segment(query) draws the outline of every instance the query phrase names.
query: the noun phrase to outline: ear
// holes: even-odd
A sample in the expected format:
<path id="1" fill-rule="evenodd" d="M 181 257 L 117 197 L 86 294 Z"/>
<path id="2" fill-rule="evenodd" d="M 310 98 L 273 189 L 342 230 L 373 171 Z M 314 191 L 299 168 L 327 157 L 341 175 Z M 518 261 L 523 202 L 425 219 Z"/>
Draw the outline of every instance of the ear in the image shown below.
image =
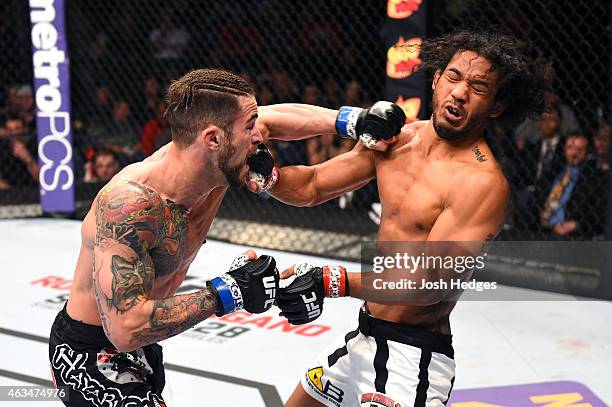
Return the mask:
<path id="1" fill-rule="evenodd" d="M 199 137 L 203 144 L 207 149 L 214 150 L 219 150 L 220 146 L 221 135 L 222 133 L 221 129 L 213 125 L 209 125 L 201 131 Z"/>
<path id="2" fill-rule="evenodd" d="M 502 114 L 505 109 L 505 105 L 503 103 L 499 102 L 495 102 L 495 103 L 489 115 L 490 118 L 496 118 Z"/>
<path id="3" fill-rule="evenodd" d="M 432 83 L 432 90 L 435 90 L 435 87 L 441 75 L 441 71 L 439 68 L 434 74 L 433 80 Z"/>

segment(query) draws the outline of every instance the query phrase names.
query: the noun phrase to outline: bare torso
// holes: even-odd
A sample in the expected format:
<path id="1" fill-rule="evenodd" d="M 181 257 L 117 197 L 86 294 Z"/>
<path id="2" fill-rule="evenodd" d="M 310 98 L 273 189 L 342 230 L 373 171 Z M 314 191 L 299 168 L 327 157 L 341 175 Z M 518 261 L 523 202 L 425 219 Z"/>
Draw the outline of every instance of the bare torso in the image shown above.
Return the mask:
<path id="1" fill-rule="evenodd" d="M 219 187 L 212 190 L 209 195 L 190 211 L 168 199 L 160 188 L 153 190 L 147 183 L 150 174 L 156 169 L 164 152 L 160 151 L 142 162 L 128 166 L 113 178 L 105 188 L 120 183 L 133 182 L 158 195 L 163 199 L 165 212 L 163 238 L 158 246 L 150 250 L 151 257 L 155 265 L 156 275 L 151 295 L 151 299 L 160 299 L 173 295 L 182 283 L 191 263 L 204 243 L 206 235 L 217 212 L 226 191 L 226 187 Z M 96 303 L 93 286 L 94 243 L 96 232 L 97 197 L 81 226 L 82 244 L 71 289 L 67 307 L 67 311 L 72 318 L 93 325 L 102 325 Z"/>
<path id="2" fill-rule="evenodd" d="M 461 187 L 461 182 L 468 174 L 473 175 L 475 171 L 502 171 L 483 139 L 475 144 L 486 161 L 479 161 L 473 148 L 462 149 L 455 154 L 437 157 L 429 153 L 429 147 L 423 137 L 424 129 L 428 122 L 424 121 L 405 126 L 397 142 L 393 144 L 387 153 L 375 153 L 376 175 L 382 207 L 381 222 L 377 237 L 378 241 L 426 241 L 434 224 L 446 206 L 451 195 L 455 196 Z M 455 304 L 448 301 L 429 306 L 410 306 L 382 304 L 369 302 L 368 306 L 371 313 L 378 318 L 396 322 L 430 326 L 431 330 L 450 334 L 449 316 Z M 460 194 L 470 194 L 468 190 L 462 190 Z"/>

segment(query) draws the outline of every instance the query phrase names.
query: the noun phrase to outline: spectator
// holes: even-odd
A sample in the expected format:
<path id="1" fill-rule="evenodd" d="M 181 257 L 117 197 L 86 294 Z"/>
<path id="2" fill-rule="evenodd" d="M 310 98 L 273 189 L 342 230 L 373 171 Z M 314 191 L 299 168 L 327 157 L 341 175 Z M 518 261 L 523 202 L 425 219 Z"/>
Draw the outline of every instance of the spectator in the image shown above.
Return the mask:
<path id="1" fill-rule="evenodd" d="M 153 50 L 154 58 L 160 61 L 171 61 L 182 60 L 186 49 L 189 43 L 190 36 L 188 32 L 182 28 L 176 26 L 174 18 L 171 14 L 166 13 L 162 14 L 159 28 L 152 30 L 149 36 L 149 40 Z"/>
<path id="2" fill-rule="evenodd" d="M 569 134 L 564 144 L 564 154 L 565 162 L 561 170 L 551 178 L 543 179 L 541 183 L 539 202 L 540 204 L 539 221 L 544 230 L 552 232 L 556 237 L 568 239 L 590 239 L 603 233 L 605 206 L 605 178 L 597 169 L 595 163 L 587 160 L 589 141 L 582 133 Z"/>
<path id="3" fill-rule="evenodd" d="M 155 116 L 146 123 L 141 134 L 141 143 L 143 151 L 146 156 L 150 156 L 155 151 L 162 146 L 170 141 L 171 139 L 170 129 L 168 128 L 163 116 L 167 106 L 165 102 L 158 100 Z"/>
<path id="4" fill-rule="evenodd" d="M 546 92 L 545 97 L 550 101 L 550 105 L 556 106 L 556 110 L 559 116 L 559 134 L 563 137 L 570 133 L 577 132 L 579 127 L 576 117 L 572 109 L 566 104 L 560 103 L 557 95 L 552 92 Z M 541 137 L 541 123 L 540 125 L 541 118 L 535 119 L 528 118 L 515 129 L 515 138 L 517 143 L 532 142 L 537 142 Z"/>
<path id="5" fill-rule="evenodd" d="M 271 78 L 271 84 L 275 99 L 274 98 L 274 103 L 295 102 L 298 98 L 297 94 L 297 90 L 294 84 L 290 79 L 285 71 L 277 68 L 272 71 Z"/>
<path id="6" fill-rule="evenodd" d="M 34 133 L 36 129 L 35 118 L 34 104 L 34 100 L 32 92 L 32 87 L 29 85 L 23 85 L 17 90 L 16 94 L 17 100 L 18 114 L 21 118 L 28 131 Z"/>
<path id="7" fill-rule="evenodd" d="M 606 123 L 602 123 L 595 134 L 593 141 L 594 141 L 594 153 L 592 158 L 595 160 L 597 168 L 604 173 L 608 173 L 610 169 L 610 156 L 611 140 L 610 125 Z"/>
<path id="8" fill-rule="evenodd" d="M 302 103 L 314 105 L 321 105 L 320 95 L 320 91 L 317 85 L 313 84 L 307 84 L 304 88 L 304 92 L 302 98 Z"/>
<path id="9" fill-rule="evenodd" d="M 362 90 L 361 86 L 358 81 L 354 80 L 350 80 L 346 85 L 345 90 L 345 95 L 343 105 L 352 106 L 366 107 L 367 103 L 365 102 L 362 94 Z"/>
<path id="10" fill-rule="evenodd" d="M 6 87 L 5 103 L 4 107 L 0 111 L 0 116 L 3 121 L 10 116 L 14 116 L 19 114 L 19 105 L 17 93 L 19 87 L 13 84 Z"/>
<path id="11" fill-rule="evenodd" d="M 337 109 L 340 105 L 341 96 L 341 91 L 337 81 L 332 78 L 328 78 L 324 85 L 324 106 L 330 108 Z"/>
<path id="12" fill-rule="evenodd" d="M 102 182 L 106 183 L 115 175 L 119 172 L 120 168 L 119 161 L 115 153 L 107 149 L 100 149 L 94 153 L 93 159 L 85 164 L 85 173 L 83 181 L 89 183 Z"/>
<path id="13" fill-rule="evenodd" d="M 22 118 L 17 116 L 10 116 L 5 123 L 0 140 L 0 178 L 3 186 L 23 186 L 36 184 L 38 180 L 39 167 L 33 147 L 36 146 L 34 142 L 28 143 L 28 131 Z"/>
<path id="14" fill-rule="evenodd" d="M 137 126 L 131 117 L 131 112 L 129 103 L 123 99 L 118 99 L 113 106 L 112 119 L 110 122 L 92 129 L 90 133 L 90 144 L 95 148 L 106 147 L 119 155 L 120 162 L 128 163 L 136 161 L 143 158 L 142 149 L 140 142 L 140 133 Z"/>
<path id="15" fill-rule="evenodd" d="M 161 87 L 157 79 L 150 77 L 145 80 L 144 85 L 144 106 L 146 114 L 146 117 L 153 117 L 157 115 L 157 111 L 159 102 L 162 98 L 161 91 Z"/>
<path id="16" fill-rule="evenodd" d="M 258 104 L 262 106 L 270 105 L 274 103 L 274 95 L 268 82 L 264 81 L 259 81 L 257 89 L 257 96 Z"/>
<path id="17" fill-rule="evenodd" d="M 95 121 L 101 124 L 106 123 L 112 119 L 112 103 L 113 105 L 111 94 L 108 86 L 104 85 L 100 85 L 96 87 L 95 94 L 95 105 L 94 109 L 96 117 Z"/>
<path id="18" fill-rule="evenodd" d="M 532 190 L 538 181 L 546 172 L 551 171 L 557 174 L 563 162 L 563 143 L 560 131 L 560 112 L 556 109 L 549 112 L 543 113 L 539 122 L 539 132 L 540 138 L 533 142 L 525 142 L 524 146 L 518 145 L 520 161 L 519 166 L 519 176 L 523 185 L 528 187 Z"/>

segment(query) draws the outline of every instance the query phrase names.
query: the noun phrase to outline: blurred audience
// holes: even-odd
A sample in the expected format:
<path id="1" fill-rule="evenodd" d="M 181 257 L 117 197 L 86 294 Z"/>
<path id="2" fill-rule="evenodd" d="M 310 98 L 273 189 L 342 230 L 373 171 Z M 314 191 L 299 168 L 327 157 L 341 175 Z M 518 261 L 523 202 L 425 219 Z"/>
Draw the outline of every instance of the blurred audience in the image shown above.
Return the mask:
<path id="1" fill-rule="evenodd" d="M 115 175 L 119 172 L 120 168 L 119 161 L 116 155 L 113 151 L 106 149 L 98 149 L 94 154 L 91 160 L 90 160 L 85 164 L 85 168 L 83 181 L 89 183 L 94 183 L 107 182 Z"/>
<path id="2" fill-rule="evenodd" d="M 152 30 L 149 35 L 149 40 L 153 51 L 153 55 L 156 60 L 163 61 L 179 60 L 184 58 L 185 54 L 185 50 L 188 46 L 190 38 L 189 34 L 185 29 L 176 26 L 175 19 L 173 15 L 169 13 L 162 13 L 159 27 Z"/>
<path id="3" fill-rule="evenodd" d="M 158 100 L 156 108 L 155 116 L 148 121 L 143 128 L 141 135 L 141 143 L 143 152 L 146 156 L 150 156 L 152 153 L 171 140 L 171 135 L 170 130 L 164 118 L 164 113 L 167 107 L 166 103 Z"/>
<path id="4" fill-rule="evenodd" d="M 140 141 L 140 132 L 136 123 L 131 116 L 131 108 L 129 103 L 124 99 L 119 99 L 114 102 L 112 114 L 112 118 L 109 122 L 90 128 L 89 137 L 90 147 L 96 148 L 105 147 L 118 154 L 119 159 L 122 164 L 125 164 L 137 161 L 143 158 L 142 147 Z"/>
<path id="5" fill-rule="evenodd" d="M 561 170 L 555 173 L 551 172 L 542 178 L 539 184 L 538 193 L 539 222 L 544 231 L 548 231 L 557 237 L 570 239 L 575 238 L 591 239 L 603 232 L 605 212 L 605 177 L 597 168 L 594 161 L 586 160 L 589 152 L 589 141 L 583 133 L 573 133 L 568 135 L 564 143 L 564 162 Z"/>
<path id="6" fill-rule="evenodd" d="M 9 116 L 6 121 L 0 133 L 0 183 L 3 188 L 31 185 L 37 184 L 38 180 L 39 166 L 36 151 L 36 141 L 31 133 L 29 133 L 23 119 L 18 116 Z"/>
<path id="7" fill-rule="evenodd" d="M 595 133 L 593 141 L 594 147 L 594 152 L 591 158 L 596 162 L 596 166 L 601 172 L 608 173 L 610 169 L 611 155 L 610 151 L 612 147 L 610 125 L 606 123 L 602 123 Z"/>
<path id="8" fill-rule="evenodd" d="M 561 102 L 560 101 L 558 96 L 552 92 L 547 92 L 546 97 L 552 107 L 554 105 L 558 115 L 558 131 L 561 136 L 565 136 L 570 133 L 576 132 L 579 128 L 577 119 L 571 107 Z M 536 142 L 542 137 L 541 130 L 540 118 L 533 119 L 528 118 L 515 129 L 515 138 L 517 143 Z"/>

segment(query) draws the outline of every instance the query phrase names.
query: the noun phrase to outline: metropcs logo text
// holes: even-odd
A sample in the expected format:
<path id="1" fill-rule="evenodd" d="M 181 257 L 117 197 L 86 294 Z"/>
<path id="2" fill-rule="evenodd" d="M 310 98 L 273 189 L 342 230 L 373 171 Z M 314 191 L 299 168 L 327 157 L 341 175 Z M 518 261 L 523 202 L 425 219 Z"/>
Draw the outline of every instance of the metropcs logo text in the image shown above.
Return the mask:
<path id="1" fill-rule="evenodd" d="M 39 135 L 38 154 L 41 162 L 40 177 L 41 194 L 57 190 L 58 185 L 63 192 L 73 187 L 74 175 L 71 163 L 72 157 L 72 146 L 69 139 L 70 131 L 70 123 L 69 102 L 63 99 L 69 98 L 67 66 L 64 35 L 58 36 L 58 17 L 54 0 L 29 0 L 32 24 L 31 33 L 33 49 L 33 60 L 35 84 L 35 97 L 37 109 L 37 128 Z M 65 75 L 61 75 L 60 69 L 64 69 Z"/>

